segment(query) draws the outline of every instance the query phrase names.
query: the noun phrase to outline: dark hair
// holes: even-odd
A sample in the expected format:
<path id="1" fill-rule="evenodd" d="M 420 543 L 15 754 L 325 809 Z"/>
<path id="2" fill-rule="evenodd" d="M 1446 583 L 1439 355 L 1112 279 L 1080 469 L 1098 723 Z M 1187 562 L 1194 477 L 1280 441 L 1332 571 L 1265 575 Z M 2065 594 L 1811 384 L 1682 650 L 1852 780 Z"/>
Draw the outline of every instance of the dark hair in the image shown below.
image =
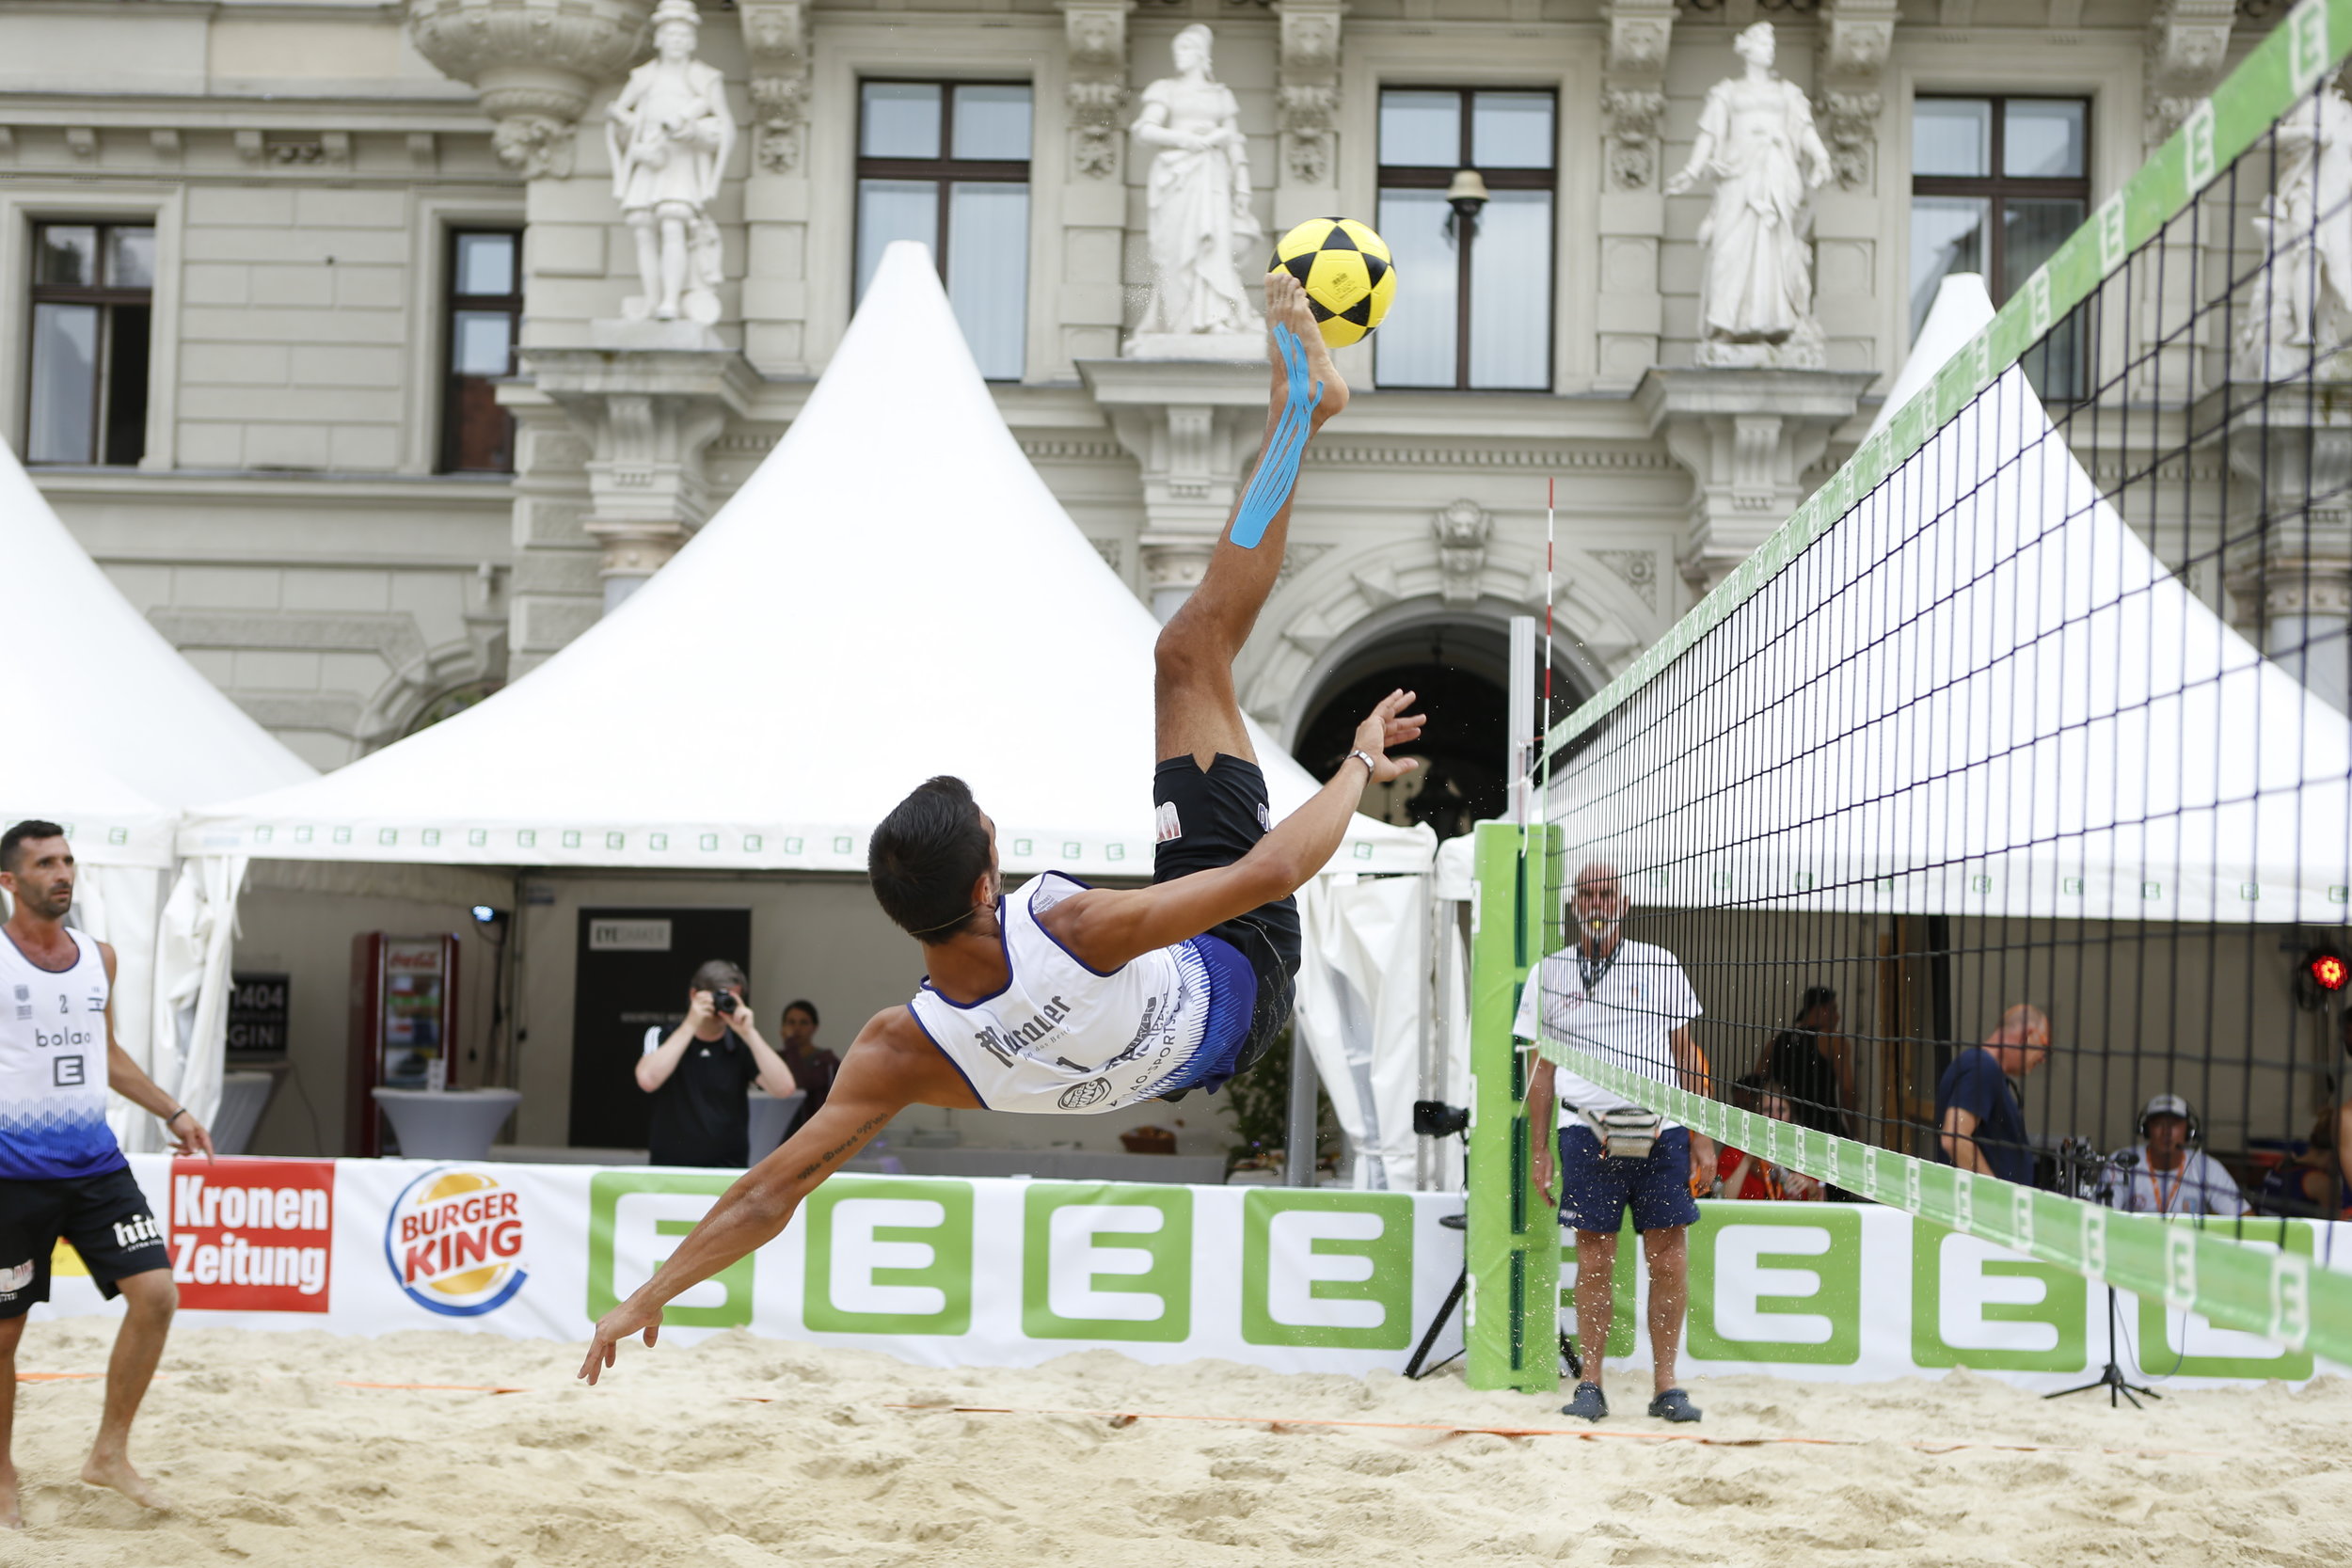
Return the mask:
<path id="1" fill-rule="evenodd" d="M 690 982 L 690 990 L 716 992 L 724 988 L 731 988 L 747 999 L 749 995 L 748 978 L 740 967 L 729 960 L 715 958 L 704 962 L 694 973 Z"/>
<path id="2" fill-rule="evenodd" d="M 808 1016 L 812 1026 L 821 1026 L 821 1022 L 817 1008 L 814 1004 L 804 999 L 796 999 L 787 1004 L 778 1016 L 779 1020 L 786 1014 L 797 1009 L 803 1011 Z"/>
<path id="3" fill-rule="evenodd" d="M 1763 1100 L 1768 1097 L 1788 1098 L 1783 1085 L 1760 1069 L 1734 1081 L 1731 1086 L 1731 1099 L 1738 1109 L 1753 1112 L 1761 1112 Z"/>
<path id="4" fill-rule="evenodd" d="M 7 829 L 4 834 L 0 834 L 0 871 L 14 873 L 18 867 L 20 849 L 24 841 L 66 836 L 66 830 L 57 824 L 40 819 L 24 819 Z"/>
<path id="5" fill-rule="evenodd" d="M 1801 1023 L 1807 1015 L 1819 1006 L 1836 1005 L 1838 993 L 1832 988 L 1817 985 L 1806 988 L 1804 993 L 1794 1021 Z"/>
<path id="6" fill-rule="evenodd" d="M 958 778 L 940 775 L 924 783 L 897 806 L 875 830 L 869 842 L 868 871 L 875 895 L 886 914 L 912 936 L 934 943 L 946 942 L 968 927 L 975 911 L 970 900 L 973 884 L 991 868 L 990 836 L 967 784 Z"/>

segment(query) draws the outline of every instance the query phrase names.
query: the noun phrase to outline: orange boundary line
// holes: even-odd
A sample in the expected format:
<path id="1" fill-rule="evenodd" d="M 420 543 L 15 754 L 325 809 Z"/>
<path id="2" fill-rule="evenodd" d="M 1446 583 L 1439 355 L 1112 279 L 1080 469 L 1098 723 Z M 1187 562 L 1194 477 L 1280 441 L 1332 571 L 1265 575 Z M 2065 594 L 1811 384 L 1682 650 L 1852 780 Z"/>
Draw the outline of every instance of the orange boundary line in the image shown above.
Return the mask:
<path id="1" fill-rule="evenodd" d="M 884 1408 L 922 1412 L 970 1414 L 1012 1414 L 1104 1418 L 1120 1427 L 1141 1420 L 1179 1421 L 1263 1425 L 1275 1430 L 1303 1427 L 1435 1432 L 1450 1435 L 1488 1434 L 1510 1438 L 1554 1436 L 1594 1441 L 1676 1442 L 1722 1447 L 1815 1446 L 1851 1448 L 1875 1446 L 1870 1440 L 1786 1436 L 1735 1438 L 1689 1433 L 1635 1432 L 1588 1428 L 1518 1427 L 1316 1418 L 1197 1415 L 1054 1408 L 982 1407 L 889 1402 Z M 1899 1440 L 1899 1444 L 1932 1455 L 1979 1449 L 2010 1452 L 2090 1452 L 2130 1457 L 2234 1457 L 2222 1451 L 2184 1449 L 2123 1449 L 2011 1443 L 1931 1442 Z"/>
<path id="2" fill-rule="evenodd" d="M 409 1383 L 386 1383 L 345 1380 L 337 1380 L 337 1386 L 366 1390 L 475 1392 L 501 1395 L 532 1392 L 529 1388 L 517 1386 L 482 1386 Z"/>

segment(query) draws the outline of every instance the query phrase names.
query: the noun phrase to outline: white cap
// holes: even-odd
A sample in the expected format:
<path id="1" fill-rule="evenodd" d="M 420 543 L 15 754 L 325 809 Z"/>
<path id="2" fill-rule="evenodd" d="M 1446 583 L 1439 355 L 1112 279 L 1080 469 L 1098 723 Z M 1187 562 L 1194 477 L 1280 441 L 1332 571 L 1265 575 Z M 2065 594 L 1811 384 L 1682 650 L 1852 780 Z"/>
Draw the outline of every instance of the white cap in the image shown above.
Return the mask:
<path id="1" fill-rule="evenodd" d="M 2152 1097 L 2143 1109 L 2140 1119 L 2143 1124 L 2152 1117 L 2169 1115 L 2186 1120 L 2193 1119 L 2193 1113 L 2185 1099 L 2176 1094 L 2165 1093 Z"/>

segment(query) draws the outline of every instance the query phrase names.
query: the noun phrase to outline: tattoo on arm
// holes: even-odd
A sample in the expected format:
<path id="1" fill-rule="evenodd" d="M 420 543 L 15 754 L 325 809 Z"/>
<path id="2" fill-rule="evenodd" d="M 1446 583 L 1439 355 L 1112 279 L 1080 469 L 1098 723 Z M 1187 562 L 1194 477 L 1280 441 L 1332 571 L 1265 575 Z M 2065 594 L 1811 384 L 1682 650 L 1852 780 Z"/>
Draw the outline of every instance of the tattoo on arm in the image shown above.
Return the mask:
<path id="1" fill-rule="evenodd" d="M 846 1157 L 866 1142 L 896 1113 L 883 1111 L 869 1118 L 848 1136 L 797 1172 L 793 1179 L 796 1183 L 819 1180 L 828 1167 Z"/>

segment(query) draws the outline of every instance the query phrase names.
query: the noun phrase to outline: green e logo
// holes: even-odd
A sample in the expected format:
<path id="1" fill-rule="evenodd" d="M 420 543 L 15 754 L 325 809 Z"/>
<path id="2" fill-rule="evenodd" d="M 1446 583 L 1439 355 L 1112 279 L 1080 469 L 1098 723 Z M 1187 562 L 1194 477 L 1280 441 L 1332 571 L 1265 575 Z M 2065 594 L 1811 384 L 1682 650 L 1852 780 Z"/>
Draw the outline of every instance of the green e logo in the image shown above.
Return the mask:
<path id="1" fill-rule="evenodd" d="M 671 1242 L 689 1231 L 733 1181 L 732 1176 L 604 1171 L 592 1177 L 587 1316 L 599 1319 L 652 1275 L 668 1255 Z M 748 1325 L 752 1320 L 754 1255 L 747 1255 L 709 1279 L 688 1290 L 664 1308 L 665 1324 L 718 1328 Z"/>
<path id="2" fill-rule="evenodd" d="M 1250 1344 L 1343 1349 L 1400 1350 L 1410 1344 L 1413 1200 L 1406 1195 L 1253 1188 L 1244 1197 L 1242 1299 L 1242 1338 Z"/>
<path id="3" fill-rule="evenodd" d="M 970 1330 L 974 1238 L 974 1195 L 963 1181 L 834 1176 L 811 1194 L 804 1208 L 807 1228 L 804 1257 L 803 1322 L 812 1332 L 960 1336 Z"/>
<path id="4" fill-rule="evenodd" d="M 1023 1331 L 1030 1338 L 1181 1342 L 1189 1334 L 1191 1297 L 1192 1194 L 1185 1188 L 1033 1183 L 1025 1194 Z"/>
<path id="5" fill-rule="evenodd" d="M 1921 1368 L 2072 1371 L 2085 1368 L 2087 1280 L 2074 1271 L 2016 1256 L 1993 1243 L 1915 1216 L 1912 1227 L 1911 1350 L 1914 1362 Z"/>
<path id="6" fill-rule="evenodd" d="M 2138 1314 L 2138 1357 L 2143 1372 L 2191 1377 L 2298 1380 L 2312 1376 L 2314 1359 L 2310 1350 L 2288 1351 L 2257 1335 L 2216 1327 L 2200 1315 L 2169 1307 L 2161 1298 L 2140 1297 Z M 2313 1229 L 2309 1220 L 2264 1221 L 2260 1228 L 2269 1234 L 2257 1239 L 2249 1222 L 2233 1238 L 2238 1245 L 2278 1251 L 2282 1229 L 2284 1251 L 2310 1259 L 2314 1253 Z"/>
<path id="7" fill-rule="evenodd" d="M 1708 1206 L 1690 1233 L 1690 1353 L 1698 1359 L 1845 1365 L 1858 1362 L 1860 1347 L 1861 1214 L 1846 1205 L 1792 1204 L 1779 1210 L 1762 1205 Z"/>

